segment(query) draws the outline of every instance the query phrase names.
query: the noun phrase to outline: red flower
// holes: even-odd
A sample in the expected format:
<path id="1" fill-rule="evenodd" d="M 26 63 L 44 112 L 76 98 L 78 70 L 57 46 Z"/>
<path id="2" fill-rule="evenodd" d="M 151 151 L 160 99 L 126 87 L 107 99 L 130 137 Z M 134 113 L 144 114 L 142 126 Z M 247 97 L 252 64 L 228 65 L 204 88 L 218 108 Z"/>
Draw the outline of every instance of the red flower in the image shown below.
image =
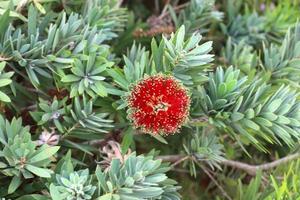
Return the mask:
<path id="1" fill-rule="evenodd" d="M 169 135 L 177 132 L 180 127 L 185 123 L 189 114 L 190 97 L 188 96 L 187 91 L 178 81 L 173 78 L 169 76 L 159 74 L 153 76 L 147 77 L 136 84 L 132 89 L 128 98 L 129 112 L 129 117 L 133 123 L 136 128 L 141 128 L 145 132 L 155 134 L 164 134 Z"/>

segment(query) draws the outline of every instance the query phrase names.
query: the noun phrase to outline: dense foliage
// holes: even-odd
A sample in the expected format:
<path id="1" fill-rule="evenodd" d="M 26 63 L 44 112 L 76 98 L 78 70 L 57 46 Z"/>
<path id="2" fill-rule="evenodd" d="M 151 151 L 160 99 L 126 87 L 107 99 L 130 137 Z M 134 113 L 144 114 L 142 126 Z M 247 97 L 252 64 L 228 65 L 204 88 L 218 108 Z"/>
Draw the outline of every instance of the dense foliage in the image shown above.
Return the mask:
<path id="1" fill-rule="evenodd" d="M 300 61 L 300 2 L 291 0 L 264 1 L 258 0 L 158 0 L 151 1 L 132 0 L 1 0 L 0 6 L 0 199 L 73 200 L 153 200 L 206 199 L 265 200 L 300 199 L 300 154 L 299 150 L 300 128 L 300 99 L 299 95 Z"/>

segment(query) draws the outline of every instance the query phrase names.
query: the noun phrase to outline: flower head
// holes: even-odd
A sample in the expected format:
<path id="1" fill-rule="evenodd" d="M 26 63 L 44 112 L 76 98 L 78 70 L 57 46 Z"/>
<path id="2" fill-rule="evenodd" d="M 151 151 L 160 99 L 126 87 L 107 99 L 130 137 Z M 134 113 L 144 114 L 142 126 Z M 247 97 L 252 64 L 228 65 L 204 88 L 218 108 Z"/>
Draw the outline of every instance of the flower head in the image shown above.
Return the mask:
<path id="1" fill-rule="evenodd" d="M 109 141 L 108 141 L 106 145 L 101 148 L 100 152 L 102 155 L 103 160 L 98 163 L 104 170 L 106 172 L 110 170 L 111 163 L 113 159 L 119 159 L 119 160 L 123 165 L 127 159 L 130 155 L 131 154 L 131 150 L 129 148 L 128 151 L 124 154 L 122 154 L 122 150 L 120 145 L 118 142 L 111 140 Z"/>
<path id="2" fill-rule="evenodd" d="M 52 128 L 50 133 L 48 130 L 44 129 L 44 130 L 39 137 L 39 139 L 37 141 L 37 145 L 40 146 L 46 144 L 50 146 L 54 146 L 58 144 L 59 142 L 59 135 L 56 134 L 54 128 Z"/>
<path id="3" fill-rule="evenodd" d="M 142 128 L 143 131 L 148 133 L 169 135 L 177 132 L 180 127 L 184 124 L 188 116 L 189 112 L 190 98 L 186 89 L 176 80 L 173 77 L 160 74 L 151 76 L 145 78 L 133 86 L 128 98 L 129 112 L 129 117 L 136 128 Z"/>

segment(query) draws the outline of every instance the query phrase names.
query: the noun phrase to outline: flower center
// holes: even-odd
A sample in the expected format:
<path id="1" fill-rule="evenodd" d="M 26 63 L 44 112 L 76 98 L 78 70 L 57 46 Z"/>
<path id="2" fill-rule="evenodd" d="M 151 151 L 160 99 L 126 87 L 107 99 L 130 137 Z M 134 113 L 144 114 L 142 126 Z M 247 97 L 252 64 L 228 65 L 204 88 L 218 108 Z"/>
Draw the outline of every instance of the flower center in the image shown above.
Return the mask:
<path id="1" fill-rule="evenodd" d="M 164 97 L 162 96 L 157 96 L 159 97 L 154 98 L 156 97 L 152 97 L 152 99 L 147 103 L 151 108 L 152 106 L 153 111 L 155 114 L 159 112 L 160 111 L 167 111 L 170 106 L 170 104 L 165 102 L 163 102 L 162 98 Z"/>
<path id="2" fill-rule="evenodd" d="M 167 111 L 170 105 L 170 104 L 163 102 L 158 103 L 157 105 L 153 106 L 153 109 L 155 113 L 159 112 L 160 111 Z"/>
<path id="3" fill-rule="evenodd" d="M 20 168 L 24 168 L 24 167 L 26 163 L 26 157 L 21 157 L 19 161 L 20 165 Z"/>

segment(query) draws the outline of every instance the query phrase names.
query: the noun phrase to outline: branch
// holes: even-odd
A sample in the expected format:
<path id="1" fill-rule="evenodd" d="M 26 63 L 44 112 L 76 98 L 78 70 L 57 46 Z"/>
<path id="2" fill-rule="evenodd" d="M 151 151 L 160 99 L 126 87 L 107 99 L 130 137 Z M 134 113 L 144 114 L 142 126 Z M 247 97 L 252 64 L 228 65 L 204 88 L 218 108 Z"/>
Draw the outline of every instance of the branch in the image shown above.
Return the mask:
<path id="1" fill-rule="evenodd" d="M 266 171 L 269 170 L 278 166 L 286 163 L 296 159 L 300 158 L 300 152 L 296 152 L 298 153 L 295 153 L 271 162 L 257 165 L 253 165 L 245 163 L 239 161 L 229 160 L 226 159 L 220 162 L 222 164 L 226 166 L 229 166 L 233 168 L 239 169 L 244 171 L 250 175 L 255 176 L 258 170 Z M 183 161 L 186 160 L 184 155 L 166 155 L 164 156 L 158 156 L 157 158 L 162 160 L 168 162 L 176 163 L 176 165 L 180 163 L 177 162 L 181 160 Z"/>
<path id="2" fill-rule="evenodd" d="M 231 200 L 233 199 L 227 194 L 227 193 L 224 189 L 218 182 L 210 172 L 204 167 L 198 164 L 198 165 L 204 172 L 214 183 L 219 189 L 222 193 L 225 198 L 226 196 L 226 199 Z"/>
<path id="3" fill-rule="evenodd" d="M 166 155 L 162 156 L 158 156 L 157 159 L 160 159 L 166 162 L 169 162 L 174 163 L 178 161 L 179 160 L 180 160 L 186 156 L 183 155 Z"/>
<path id="4" fill-rule="evenodd" d="M 300 158 L 300 152 L 296 152 L 298 153 L 295 153 L 271 162 L 258 165 L 253 165 L 245 163 L 239 161 L 227 160 L 222 161 L 222 164 L 235 168 L 243 170 L 249 174 L 250 175 L 256 175 L 257 171 L 261 170 L 264 171 L 269 170 L 278 166 L 286 163 L 296 159 Z"/>
<path id="5" fill-rule="evenodd" d="M 28 0 L 21 0 L 17 5 L 16 10 L 17 12 L 21 12 L 26 5 L 28 4 Z"/>
<path id="6" fill-rule="evenodd" d="M 174 163 L 171 166 L 171 168 L 174 168 L 175 166 L 188 159 L 191 159 L 196 160 L 196 158 L 190 156 L 174 155 L 171 155 L 167 156 L 159 156 L 159 159 L 161 159 L 165 161 L 172 162 Z M 197 162 L 196 163 L 207 175 L 214 183 L 220 190 L 224 196 L 225 197 L 229 200 L 233 200 L 230 197 L 222 187 L 208 170 L 206 170 L 206 168 L 202 166 Z"/>
<path id="7" fill-rule="evenodd" d="M 185 3 L 184 3 L 173 8 L 175 12 L 177 12 L 189 5 L 189 2 Z M 159 19 L 162 19 L 167 16 L 170 15 L 169 11 L 165 10 L 167 9 L 167 5 L 168 5 L 167 3 L 163 11 L 159 17 Z"/>
<path id="8" fill-rule="evenodd" d="M 206 125 L 206 126 L 209 125 L 209 120 L 208 116 L 201 116 L 201 117 L 190 119 L 188 123 L 191 125 L 199 124 L 202 123 Z"/>
<path id="9" fill-rule="evenodd" d="M 176 168 L 174 167 L 186 160 L 190 159 L 190 156 L 186 156 L 184 157 L 183 157 L 175 162 L 169 167 L 174 168 Z"/>

